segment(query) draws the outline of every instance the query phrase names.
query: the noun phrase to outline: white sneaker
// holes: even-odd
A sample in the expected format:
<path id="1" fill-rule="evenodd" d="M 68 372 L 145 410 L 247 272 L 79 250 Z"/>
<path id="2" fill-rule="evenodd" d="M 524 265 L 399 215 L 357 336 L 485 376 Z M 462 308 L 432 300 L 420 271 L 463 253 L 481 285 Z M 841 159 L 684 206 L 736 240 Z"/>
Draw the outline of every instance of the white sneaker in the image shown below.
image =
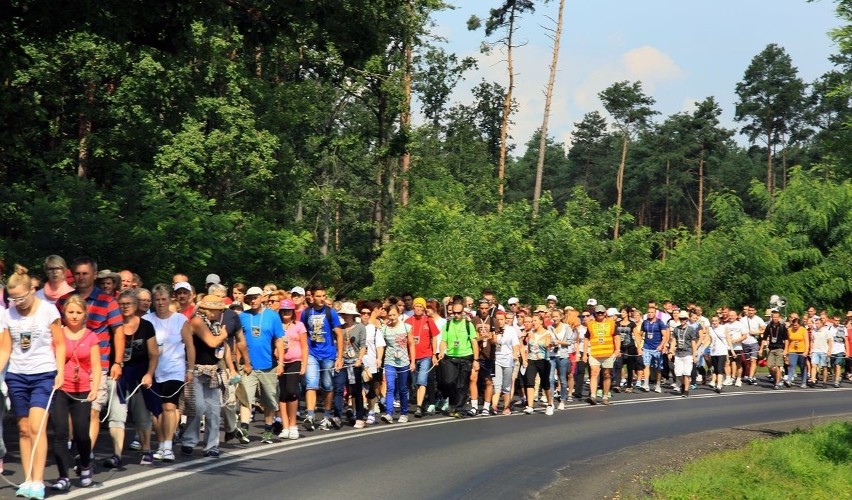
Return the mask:
<path id="1" fill-rule="evenodd" d="M 289 439 L 289 435 L 290 431 L 289 429 L 284 429 L 278 434 L 278 438 L 281 439 Z"/>
<path id="2" fill-rule="evenodd" d="M 557 410 L 563 410 L 565 409 L 565 405 L 564 402 L 560 402 L 557 408 Z"/>
<path id="3" fill-rule="evenodd" d="M 154 451 L 153 458 L 157 460 L 162 460 L 163 458 L 164 451 L 164 447 L 161 445 L 155 453 Z"/>
<path id="4" fill-rule="evenodd" d="M 534 409 L 532 407 L 528 406 L 522 411 L 526 414 L 532 414 L 534 413 Z"/>
<path id="5" fill-rule="evenodd" d="M 401 415 L 398 419 L 397 421 L 400 423 L 406 423 L 410 420 L 409 419 L 407 415 Z"/>
<path id="6" fill-rule="evenodd" d="M 658 383 L 654 388 L 654 392 L 659 393 L 661 393 L 661 387 Z"/>
<path id="7" fill-rule="evenodd" d="M 715 389 L 716 387 L 715 382 L 711 382 L 708 384 L 711 389 Z"/>
<path id="8" fill-rule="evenodd" d="M 546 395 L 542 395 L 539 399 L 539 401 L 543 403 L 547 403 L 548 401 Z"/>
<path id="9" fill-rule="evenodd" d="M 740 378 L 737 378 L 734 384 L 735 387 L 740 387 L 742 386 L 742 382 Z"/>
<path id="10" fill-rule="evenodd" d="M 547 415 L 553 415 L 554 411 L 554 409 L 552 405 L 548 405 L 546 408 L 545 413 Z"/>
<path id="11" fill-rule="evenodd" d="M 722 385 L 725 386 L 732 386 L 734 382 L 733 379 L 729 378 L 726 378 L 723 383 Z"/>
<path id="12" fill-rule="evenodd" d="M 696 378 L 696 382 L 699 383 L 703 382 L 704 380 L 704 379 L 703 375 L 699 374 L 697 374 Z"/>
<path id="13" fill-rule="evenodd" d="M 676 393 L 680 393 L 681 391 L 680 387 L 676 385 L 675 384 L 672 388 L 673 392 Z"/>

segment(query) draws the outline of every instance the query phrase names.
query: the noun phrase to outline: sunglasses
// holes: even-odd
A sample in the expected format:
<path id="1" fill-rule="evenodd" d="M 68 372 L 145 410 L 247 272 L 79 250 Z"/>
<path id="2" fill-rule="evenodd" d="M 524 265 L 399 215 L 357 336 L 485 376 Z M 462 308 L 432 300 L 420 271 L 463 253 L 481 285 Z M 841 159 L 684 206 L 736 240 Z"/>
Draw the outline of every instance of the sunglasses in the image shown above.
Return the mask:
<path id="1" fill-rule="evenodd" d="M 589 314 L 582 314 L 581 317 L 591 317 L 591 315 Z"/>
<path id="2" fill-rule="evenodd" d="M 368 310 L 366 311 L 361 311 L 360 314 L 363 315 L 370 315 L 371 313 L 372 312 Z"/>
<path id="3" fill-rule="evenodd" d="M 464 314 L 464 311 L 461 311 L 457 312 L 453 312 L 454 315 L 460 315 Z"/>

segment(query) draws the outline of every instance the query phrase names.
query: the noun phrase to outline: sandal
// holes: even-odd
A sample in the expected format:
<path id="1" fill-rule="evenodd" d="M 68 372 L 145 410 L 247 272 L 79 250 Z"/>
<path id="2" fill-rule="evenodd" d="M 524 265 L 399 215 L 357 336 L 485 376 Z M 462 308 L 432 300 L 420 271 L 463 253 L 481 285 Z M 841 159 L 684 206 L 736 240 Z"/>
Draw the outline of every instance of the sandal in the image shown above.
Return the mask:
<path id="1" fill-rule="evenodd" d="M 52 483 L 51 489 L 55 491 L 69 491 L 71 487 L 71 483 L 69 478 L 63 477 Z"/>
<path id="2" fill-rule="evenodd" d="M 93 482 L 93 468 L 91 465 L 87 468 L 81 469 L 80 476 L 80 482 L 81 486 L 86 487 L 90 486 Z"/>
<path id="3" fill-rule="evenodd" d="M 511 415 L 512 413 L 511 409 L 507 407 L 502 411 L 502 415 L 507 416 L 507 415 Z"/>

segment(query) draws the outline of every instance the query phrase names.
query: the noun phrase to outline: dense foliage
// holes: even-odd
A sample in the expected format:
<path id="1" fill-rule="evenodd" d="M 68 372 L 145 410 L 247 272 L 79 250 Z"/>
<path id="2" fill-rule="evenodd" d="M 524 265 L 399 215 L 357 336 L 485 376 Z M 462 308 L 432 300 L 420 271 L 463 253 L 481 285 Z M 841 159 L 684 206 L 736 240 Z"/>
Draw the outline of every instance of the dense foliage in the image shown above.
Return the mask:
<path id="1" fill-rule="evenodd" d="M 852 1 L 838 1 L 837 69 L 808 84 L 801 81 L 786 50 L 773 44 L 756 56 L 736 86 L 741 131 L 726 130 L 718 124 L 719 104 L 710 96 L 690 112 L 660 118 L 639 82 L 615 82 L 600 94 L 607 110 L 589 113 L 576 126 L 572 145 L 547 138 L 541 213 L 533 220 L 530 207 L 539 137 L 526 138 L 527 150 L 507 159 L 505 207 L 497 211 L 497 168 L 505 88 L 483 80 L 461 104 L 450 105 L 451 89 L 476 62 L 444 52 L 429 33 L 431 13 L 447 7 L 438 0 L 258 1 L 118 1 L 44 2 L 21 0 L 8 3 L 0 20 L 0 113 L 5 126 L 0 138 L 0 250 L 5 260 L 37 267 L 46 254 L 94 256 L 106 267 L 134 269 L 150 284 L 184 271 L 197 281 L 212 270 L 230 281 L 272 281 L 287 285 L 321 280 L 341 295 L 374 295 L 411 290 L 427 295 L 476 294 L 484 285 L 533 303 L 553 292 L 565 303 L 582 303 L 591 295 L 607 303 L 666 298 L 710 304 L 764 303 L 771 293 L 785 294 L 794 308 L 813 303 L 838 309 L 852 305 L 852 136 Z M 425 119 L 422 125 L 407 126 L 409 88 Z M 733 140 L 738 132 L 751 143 L 746 149 Z"/>

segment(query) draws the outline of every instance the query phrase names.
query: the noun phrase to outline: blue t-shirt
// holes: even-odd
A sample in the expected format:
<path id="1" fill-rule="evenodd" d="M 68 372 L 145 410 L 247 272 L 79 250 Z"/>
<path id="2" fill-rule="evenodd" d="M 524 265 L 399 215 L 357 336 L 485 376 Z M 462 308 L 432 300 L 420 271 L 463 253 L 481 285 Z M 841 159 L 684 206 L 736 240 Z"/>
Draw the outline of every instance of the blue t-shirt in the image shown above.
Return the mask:
<path id="1" fill-rule="evenodd" d="M 266 370 L 273 368 L 276 364 L 273 358 L 273 341 L 284 336 L 284 330 L 277 314 L 273 310 L 265 309 L 258 313 L 253 313 L 249 311 L 240 314 L 240 319 L 247 345 L 249 357 L 253 369 Z"/>
<path id="2" fill-rule="evenodd" d="M 318 311 L 312 307 L 310 307 L 302 311 L 301 320 L 307 329 L 309 354 L 317 359 L 322 360 L 337 359 L 337 349 L 335 345 L 335 337 L 333 329 L 341 327 L 342 323 L 336 310 L 325 306 Z M 332 321 L 329 325 L 329 317 Z"/>
<path id="3" fill-rule="evenodd" d="M 645 318 L 642 323 L 641 328 L 644 338 L 644 344 L 643 349 L 650 349 L 654 350 L 658 348 L 662 342 L 663 338 L 662 331 L 667 329 L 666 325 L 661 319 L 656 319 L 652 322 Z"/>

